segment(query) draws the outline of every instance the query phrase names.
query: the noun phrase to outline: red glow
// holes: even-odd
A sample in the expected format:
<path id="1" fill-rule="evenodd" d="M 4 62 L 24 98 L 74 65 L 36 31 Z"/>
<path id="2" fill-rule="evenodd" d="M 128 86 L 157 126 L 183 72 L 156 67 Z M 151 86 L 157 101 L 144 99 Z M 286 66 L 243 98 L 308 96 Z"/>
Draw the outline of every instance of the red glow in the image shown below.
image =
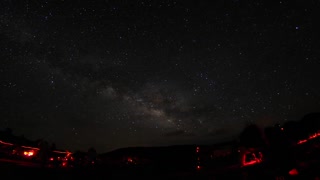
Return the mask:
<path id="1" fill-rule="evenodd" d="M 0 144 L 10 145 L 14 145 L 12 143 L 8 143 L 0 140 Z"/>
<path id="2" fill-rule="evenodd" d="M 256 160 L 253 160 L 248 162 L 243 162 L 243 166 L 247 166 L 257 164 L 260 162 Z"/>
<path id="3" fill-rule="evenodd" d="M 202 169 L 201 168 L 199 165 L 195 168 L 198 170 Z"/>
<path id="4" fill-rule="evenodd" d="M 24 151 L 24 155 L 26 156 L 30 156 L 29 157 L 34 155 L 34 152 L 32 151 Z"/>
<path id="5" fill-rule="evenodd" d="M 300 145 L 298 144 L 302 144 L 308 141 L 309 140 L 316 138 L 320 136 L 320 132 L 316 133 L 315 133 L 309 136 L 307 139 L 299 140 L 297 144 Z"/>
<path id="6" fill-rule="evenodd" d="M 295 169 L 293 169 L 289 171 L 289 175 L 294 176 L 298 175 L 299 174 L 297 170 L 298 169 L 293 168 Z"/>
<path id="7" fill-rule="evenodd" d="M 53 161 L 55 159 L 51 157 L 50 160 L 51 161 Z"/>
<path id="8" fill-rule="evenodd" d="M 306 138 L 305 140 L 299 140 L 297 144 L 302 144 L 306 142 L 307 142 Z"/>
<path id="9" fill-rule="evenodd" d="M 320 133 L 316 133 L 314 134 L 309 136 L 309 139 L 312 139 L 317 137 L 320 136 Z"/>
<path id="10" fill-rule="evenodd" d="M 196 152 L 198 153 L 200 149 L 199 147 L 196 147 Z"/>
<path id="11" fill-rule="evenodd" d="M 242 160 L 242 164 L 243 166 L 247 166 L 257 164 L 262 162 L 262 154 L 263 153 L 259 152 L 259 157 L 257 157 L 255 153 L 252 153 L 253 157 L 253 159 L 249 161 L 246 161 L 246 156 L 249 154 L 251 153 L 245 154 L 243 155 Z"/>
<path id="12" fill-rule="evenodd" d="M 20 146 L 23 148 L 35 150 L 39 150 L 39 148 L 27 146 Z"/>

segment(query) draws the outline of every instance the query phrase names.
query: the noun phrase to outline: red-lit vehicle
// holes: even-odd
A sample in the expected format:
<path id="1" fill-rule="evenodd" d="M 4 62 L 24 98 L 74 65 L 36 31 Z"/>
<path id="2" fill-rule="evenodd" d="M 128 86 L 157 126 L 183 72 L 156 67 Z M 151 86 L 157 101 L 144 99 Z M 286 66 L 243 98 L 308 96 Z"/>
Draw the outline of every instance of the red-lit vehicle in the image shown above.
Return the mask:
<path id="1" fill-rule="evenodd" d="M 34 147 L 24 146 L 15 146 L 12 151 L 12 156 L 15 158 L 24 160 L 28 160 L 37 161 L 37 155 L 39 151 L 39 149 Z"/>

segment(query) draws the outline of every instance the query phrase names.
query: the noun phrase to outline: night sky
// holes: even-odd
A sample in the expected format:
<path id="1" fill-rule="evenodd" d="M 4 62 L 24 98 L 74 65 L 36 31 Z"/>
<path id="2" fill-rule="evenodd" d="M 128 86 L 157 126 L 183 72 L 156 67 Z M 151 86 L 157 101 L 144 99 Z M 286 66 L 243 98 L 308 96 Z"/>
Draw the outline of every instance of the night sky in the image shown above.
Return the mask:
<path id="1" fill-rule="evenodd" d="M 247 1 L 237 0 L 193 1 L 149 0 L 89 1 L 59 0 L 46 1 L 32 0 L 17 1 L 11 0 L 0 0 L 0 128 L 10 127 L 16 135 L 23 135 L 34 140 L 42 138 L 55 143 L 61 148 L 86 150 L 93 145 L 101 153 L 118 148 L 132 146 L 156 146 L 182 144 L 210 144 L 235 138 L 247 123 L 252 122 L 263 127 L 292 120 L 297 120 L 307 113 L 320 111 L 320 54 L 319 1 Z"/>

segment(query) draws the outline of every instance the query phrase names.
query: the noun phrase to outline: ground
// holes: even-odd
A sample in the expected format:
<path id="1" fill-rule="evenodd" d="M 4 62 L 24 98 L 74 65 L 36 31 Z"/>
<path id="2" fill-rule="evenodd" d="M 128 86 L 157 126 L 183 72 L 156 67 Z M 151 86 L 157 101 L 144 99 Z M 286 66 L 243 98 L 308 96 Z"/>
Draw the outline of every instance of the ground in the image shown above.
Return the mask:
<path id="1" fill-rule="evenodd" d="M 289 179 L 315 179 L 316 175 L 319 175 L 320 166 L 317 163 L 318 166 L 311 167 L 295 177 L 291 177 L 286 173 L 280 172 L 271 167 L 260 165 L 262 166 L 256 166 L 245 168 L 232 168 L 225 170 L 220 170 L 219 172 L 208 169 L 204 169 L 199 171 L 162 171 L 154 169 L 149 169 L 121 168 L 123 169 L 115 168 L 105 168 L 83 169 L 67 168 L 63 169 L 43 168 L 34 163 L 11 160 L 4 159 L 0 159 L 1 176 L 6 178 L 17 179 L 23 178 L 24 179 L 55 179 L 59 180 L 66 179 L 88 179 L 92 180 L 97 179 L 121 179 L 125 178 L 142 179 L 214 179 L 280 179 L 284 180 Z"/>

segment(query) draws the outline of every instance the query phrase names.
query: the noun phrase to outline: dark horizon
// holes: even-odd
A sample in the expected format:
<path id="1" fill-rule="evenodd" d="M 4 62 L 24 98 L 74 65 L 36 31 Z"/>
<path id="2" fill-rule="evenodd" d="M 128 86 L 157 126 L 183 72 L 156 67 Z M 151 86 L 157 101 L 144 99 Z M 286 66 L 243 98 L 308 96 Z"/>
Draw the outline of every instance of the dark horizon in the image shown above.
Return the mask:
<path id="1" fill-rule="evenodd" d="M 118 147 L 111 149 L 102 152 L 98 151 L 99 154 L 106 154 L 125 149 L 146 148 L 168 148 L 178 146 L 213 146 L 233 143 L 234 145 L 240 143 L 241 136 L 242 132 L 243 134 L 244 128 L 240 133 L 236 135 L 223 140 L 223 141 L 205 142 L 188 143 L 182 144 L 172 144 L 152 145 L 130 146 Z M 306 126 L 307 128 L 311 128 L 311 126 L 315 126 L 311 129 L 318 127 L 318 124 L 313 121 L 318 119 L 320 116 L 320 112 L 311 112 L 306 114 L 302 117 L 296 120 L 287 121 L 283 124 L 278 123 L 268 126 L 262 127 L 258 125 L 251 122 L 244 126 L 245 128 L 251 125 L 257 126 L 265 136 L 265 130 L 271 128 L 282 128 L 293 122 L 297 122 L 298 123 L 304 121 L 304 122 L 309 121 L 307 124 L 303 123 L 302 126 Z M 89 148 L 75 149 L 66 148 L 66 147 L 57 146 L 56 142 L 54 141 L 49 142 L 45 139 L 42 138 L 32 139 L 24 136 L 26 135 L 14 132 L 12 128 L 8 127 L 3 129 L 0 128 L 0 132 L 4 133 L 8 133 L 8 134 L 21 139 L 21 138 L 34 145 L 29 145 L 31 147 L 38 147 L 38 144 L 34 144 L 31 142 L 44 141 L 49 143 L 50 146 L 54 145 L 57 149 L 70 151 L 73 152 L 85 152 L 90 148 L 93 148 L 96 150 L 96 148 L 94 145 L 88 146 Z M 308 129 L 306 134 L 304 130 L 299 136 L 303 136 L 302 134 L 309 135 L 315 132 L 315 131 Z M 10 143 L 14 143 L 9 140 L 3 142 Z M 23 145 L 27 145 L 20 142 L 17 144 Z M 5 140 L 0 138 L 1 141 Z"/>
<path id="2" fill-rule="evenodd" d="M 0 1 L 0 103 L 0 127 L 9 127 L 31 139 L 42 138 L 68 149 L 86 149 L 93 146 L 100 152 L 104 152 L 121 147 L 208 143 L 222 141 L 237 136 L 247 123 L 251 122 L 263 127 L 278 123 L 282 124 L 290 120 L 298 120 L 310 112 L 320 112 L 320 73 L 320 45 L 318 15 L 319 1 L 288 1 L 268 2 L 262 1 L 246 2 L 238 0 L 218 0 L 214 2 L 198 2 L 189 0 L 181 2 L 171 1 L 110 1 L 80 2 L 54 0 L 44 1 L 29 0 L 24 2 Z"/>

